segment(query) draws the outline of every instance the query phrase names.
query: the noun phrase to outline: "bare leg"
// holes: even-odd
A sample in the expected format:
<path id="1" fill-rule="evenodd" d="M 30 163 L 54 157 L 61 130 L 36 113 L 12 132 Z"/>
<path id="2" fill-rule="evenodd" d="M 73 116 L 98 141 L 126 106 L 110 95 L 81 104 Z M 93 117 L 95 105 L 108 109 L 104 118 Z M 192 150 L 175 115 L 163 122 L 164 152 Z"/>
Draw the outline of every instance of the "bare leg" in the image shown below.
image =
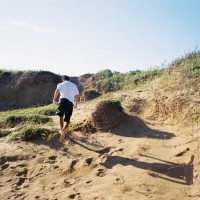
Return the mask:
<path id="1" fill-rule="evenodd" d="M 59 130 L 60 136 L 60 141 L 64 142 L 63 141 L 64 139 L 63 134 L 63 130 L 64 122 L 63 117 L 59 117 L 60 131 Z"/>
<path id="2" fill-rule="evenodd" d="M 65 139 L 65 135 L 67 132 L 68 124 L 70 123 L 65 122 L 63 129 L 62 127 L 61 135 L 61 139 L 64 143 Z"/>
<path id="3" fill-rule="evenodd" d="M 65 121 L 64 127 L 61 129 L 66 132 L 67 131 L 68 125 L 70 123 L 66 122 Z"/>
<path id="4" fill-rule="evenodd" d="M 64 121 L 63 122 L 63 117 L 59 117 L 60 129 L 61 131 L 63 129 Z"/>

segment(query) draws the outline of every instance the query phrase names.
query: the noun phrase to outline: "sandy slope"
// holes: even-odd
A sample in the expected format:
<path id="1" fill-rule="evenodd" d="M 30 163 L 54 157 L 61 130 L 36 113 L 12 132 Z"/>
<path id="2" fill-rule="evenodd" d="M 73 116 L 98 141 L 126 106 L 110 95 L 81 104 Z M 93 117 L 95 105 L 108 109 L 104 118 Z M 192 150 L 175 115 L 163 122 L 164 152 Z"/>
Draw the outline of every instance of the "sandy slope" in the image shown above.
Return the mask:
<path id="1" fill-rule="evenodd" d="M 159 119 L 156 120 L 149 117 L 149 109 L 145 108 L 145 104 L 143 104 L 142 112 L 138 112 L 137 107 L 131 110 L 128 106 L 130 99 L 139 99 L 143 102 L 143 100 L 152 99 L 151 92 L 145 91 L 135 91 L 134 93 L 112 94 L 115 97 L 122 98 L 127 116 L 119 125 L 109 132 L 100 132 L 88 134 L 77 132 L 70 133 L 67 137 L 67 141 L 64 145 L 58 141 L 58 135 L 49 141 L 42 140 L 29 143 L 8 143 L 5 138 L 0 140 L 0 170 L 0 199 L 4 200 L 11 199 L 21 199 L 61 200 L 72 199 L 95 200 L 144 200 L 148 199 L 159 200 L 195 200 L 200 199 L 198 188 L 194 183 L 195 179 L 194 161 L 192 160 L 192 155 L 197 151 L 198 139 L 186 133 L 191 130 L 191 128 L 162 123 Z M 95 106 L 95 102 L 80 104 L 78 109 L 74 111 L 72 122 L 78 122 L 87 119 Z"/>

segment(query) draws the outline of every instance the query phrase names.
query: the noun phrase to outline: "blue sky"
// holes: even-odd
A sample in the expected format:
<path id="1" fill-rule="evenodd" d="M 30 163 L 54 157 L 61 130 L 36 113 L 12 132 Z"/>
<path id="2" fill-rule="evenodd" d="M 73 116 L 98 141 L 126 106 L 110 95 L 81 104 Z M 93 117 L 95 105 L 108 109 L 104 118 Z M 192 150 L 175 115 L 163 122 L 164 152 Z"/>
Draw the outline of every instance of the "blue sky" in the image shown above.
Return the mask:
<path id="1" fill-rule="evenodd" d="M 194 50 L 196 46 L 200 45 L 200 0 L 0 0 L 0 69 L 7 69 L 34 70 L 44 70 L 53 72 L 61 75 L 66 74 L 70 76 L 78 76 L 87 73 L 95 73 L 104 69 L 110 69 L 113 71 L 126 72 L 137 69 L 146 70 L 156 67 L 161 67 L 165 62 L 165 65 L 188 52 Z"/>

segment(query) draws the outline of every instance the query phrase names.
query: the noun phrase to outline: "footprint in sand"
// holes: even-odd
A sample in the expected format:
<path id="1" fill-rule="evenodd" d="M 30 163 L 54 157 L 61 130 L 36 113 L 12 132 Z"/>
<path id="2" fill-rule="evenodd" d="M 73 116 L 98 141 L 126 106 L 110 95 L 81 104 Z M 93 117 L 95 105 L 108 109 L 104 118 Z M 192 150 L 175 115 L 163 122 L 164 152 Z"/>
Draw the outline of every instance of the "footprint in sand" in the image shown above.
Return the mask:
<path id="1" fill-rule="evenodd" d="M 90 180 L 86 181 L 86 184 L 89 184 L 93 182 L 93 180 Z"/>
<path id="2" fill-rule="evenodd" d="M 77 160 L 73 160 L 70 165 L 70 167 L 69 167 L 71 171 L 74 171 L 74 167 L 78 161 Z"/>
<path id="3" fill-rule="evenodd" d="M 26 178 L 28 171 L 28 169 L 26 168 L 25 168 L 18 170 L 18 171 L 16 175 L 17 176 L 25 176 Z"/>
<path id="4" fill-rule="evenodd" d="M 120 185 L 124 184 L 124 179 L 120 177 L 116 178 L 113 182 L 114 185 Z"/>
<path id="5" fill-rule="evenodd" d="M 66 174 L 68 174 L 74 172 L 75 170 L 74 166 L 77 164 L 78 160 L 72 160 L 69 167 L 61 173 Z"/>
<path id="6" fill-rule="evenodd" d="M 93 184 L 93 180 L 89 180 L 84 183 L 87 184 L 83 187 L 86 188 L 91 187 Z"/>
<path id="7" fill-rule="evenodd" d="M 56 161 L 57 156 L 51 156 L 49 158 L 48 156 L 48 160 L 44 163 L 54 164 Z"/>
<path id="8" fill-rule="evenodd" d="M 12 180 L 13 179 L 10 179 L 6 180 L 6 182 L 11 182 Z"/>
<path id="9" fill-rule="evenodd" d="M 8 168 L 10 165 L 6 163 L 7 164 L 3 164 L 0 169 L 0 170 L 4 170 Z"/>
<path id="10" fill-rule="evenodd" d="M 111 152 L 111 156 L 112 155 L 116 153 L 118 154 L 119 152 L 123 152 L 124 149 L 122 148 L 118 148 L 120 149 L 117 149 Z"/>
<path id="11" fill-rule="evenodd" d="M 64 182 L 64 187 L 70 187 L 71 185 L 70 180 L 69 182 L 66 178 L 63 182 Z"/>
<path id="12" fill-rule="evenodd" d="M 88 166 L 91 165 L 92 161 L 93 163 L 93 158 L 87 158 L 85 161 Z"/>
<path id="13" fill-rule="evenodd" d="M 59 167 L 60 166 L 57 165 L 53 166 L 53 169 L 58 169 Z"/>
<path id="14" fill-rule="evenodd" d="M 2 156 L 0 159 L 0 165 L 4 165 L 8 160 L 9 162 L 9 158 L 5 156 Z"/>
<path id="15" fill-rule="evenodd" d="M 6 163 L 7 162 L 13 162 L 21 160 L 21 161 L 24 160 L 28 160 L 29 158 L 29 156 L 27 155 L 23 155 L 25 156 L 4 156 L 0 158 L 0 165 L 2 165 Z"/>
<path id="16" fill-rule="evenodd" d="M 28 184 L 23 184 L 23 188 L 27 188 L 31 186 Z"/>
<path id="17" fill-rule="evenodd" d="M 106 174 L 105 170 L 103 169 L 98 169 L 96 173 L 96 175 L 100 177 L 104 177 Z"/>
<path id="18" fill-rule="evenodd" d="M 68 152 L 68 148 L 65 147 L 61 150 L 64 152 Z"/>
<path id="19" fill-rule="evenodd" d="M 107 147 L 101 150 L 98 150 L 97 153 L 102 154 L 109 153 L 112 147 Z"/>
<path id="20" fill-rule="evenodd" d="M 51 156 L 47 159 L 55 161 L 57 157 L 58 156 Z"/>
<path id="21" fill-rule="evenodd" d="M 63 182 L 64 187 L 69 187 L 75 183 L 75 180 L 74 179 L 70 180 L 69 179 L 65 179 Z"/>
<path id="22" fill-rule="evenodd" d="M 187 148 L 185 150 L 175 155 L 177 157 L 183 156 L 187 151 L 191 151 L 189 150 L 191 149 Z"/>
<path id="23" fill-rule="evenodd" d="M 13 199 L 14 198 L 14 199 L 19 199 L 20 198 L 20 199 L 25 199 L 25 193 L 18 193 L 18 194 L 13 194 L 13 195 L 11 195 L 8 197 L 8 199 L 11 199 L 11 198 Z M 14 197 L 12 198 L 12 197 Z M 21 198 L 20 197 L 21 197 Z"/>
<path id="24" fill-rule="evenodd" d="M 123 139 L 120 139 L 118 140 L 119 144 L 120 144 L 124 142 Z"/>
<path id="25" fill-rule="evenodd" d="M 27 178 L 24 178 L 20 177 L 17 182 L 16 184 L 17 186 L 21 186 L 25 181 Z"/>
<path id="26" fill-rule="evenodd" d="M 80 198 L 80 193 L 75 193 L 77 194 L 72 194 L 68 196 L 70 200 L 71 199 L 73 199 L 77 198 L 75 197 Z"/>

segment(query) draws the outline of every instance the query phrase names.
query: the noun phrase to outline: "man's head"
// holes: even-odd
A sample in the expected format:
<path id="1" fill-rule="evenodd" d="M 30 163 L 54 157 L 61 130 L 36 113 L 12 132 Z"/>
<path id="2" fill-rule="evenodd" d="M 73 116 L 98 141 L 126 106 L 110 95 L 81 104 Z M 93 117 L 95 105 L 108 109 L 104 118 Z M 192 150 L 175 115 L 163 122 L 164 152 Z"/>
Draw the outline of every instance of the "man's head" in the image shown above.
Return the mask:
<path id="1" fill-rule="evenodd" d="M 62 80 L 65 81 L 69 81 L 70 80 L 69 76 L 64 75 L 63 77 L 62 75 Z"/>

